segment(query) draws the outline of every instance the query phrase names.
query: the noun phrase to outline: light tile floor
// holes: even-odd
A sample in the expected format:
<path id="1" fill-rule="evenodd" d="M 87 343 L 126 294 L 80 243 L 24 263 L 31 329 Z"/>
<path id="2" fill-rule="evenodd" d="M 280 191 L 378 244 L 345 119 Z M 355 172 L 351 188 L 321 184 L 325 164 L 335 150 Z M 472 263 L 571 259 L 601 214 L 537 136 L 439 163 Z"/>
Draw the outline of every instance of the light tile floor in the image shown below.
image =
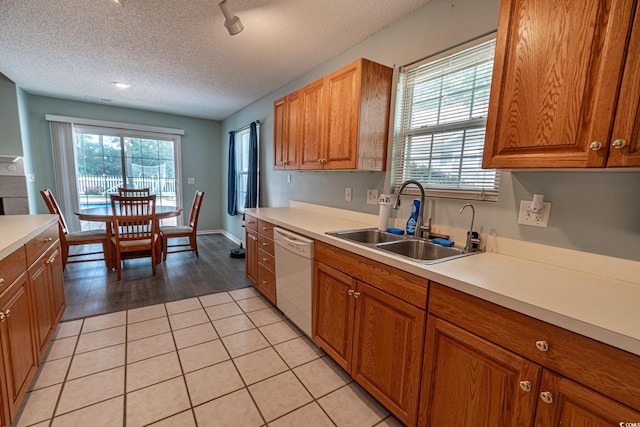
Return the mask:
<path id="1" fill-rule="evenodd" d="M 62 323 L 58 326 L 46 358 L 33 382 L 15 426 L 74 426 L 170 426 L 175 427 L 242 426 L 397 426 L 402 425 L 268 302 L 252 288 L 235 290 Z"/>

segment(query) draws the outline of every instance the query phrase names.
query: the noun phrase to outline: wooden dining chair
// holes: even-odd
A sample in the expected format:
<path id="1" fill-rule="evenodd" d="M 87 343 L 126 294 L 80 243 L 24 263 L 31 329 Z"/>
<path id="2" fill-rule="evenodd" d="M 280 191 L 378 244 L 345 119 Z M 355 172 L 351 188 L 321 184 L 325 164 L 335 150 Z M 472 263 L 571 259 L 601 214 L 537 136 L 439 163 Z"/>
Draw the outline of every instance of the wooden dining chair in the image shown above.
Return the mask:
<path id="1" fill-rule="evenodd" d="M 58 216 L 58 222 L 59 228 L 63 268 L 65 268 L 67 263 L 91 262 L 105 260 L 105 256 L 107 241 L 106 230 L 89 230 L 77 232 L 69 232 L 66 222 L 58 204 L 50 189 L 40 190 L 40 192 L 50 213 Z M 74 246 L 89 245 L 98 243 L 102 245 L 102 251 L 82 252 L 75 251 L 70 255 L 69 247 Z M 91 256 L 102 254 L 102 257 L 97 258 Z"/>
<path id="2" fill-rule="evenodd" d="M 160 232 L 162 244 L 163 261 L 166 261 L 167 253 L 172 253 L 192 251 L 195 252 L 196 257 L 199 257 L 197 242 L 197 227 L 200 210 L 204 194 L 204 191 L 196 191 L 192 205 L 188 225 L 184 226 L 160 226 Z M 188 238 L 190 243 L 168 245 L 169 238 Z M 170 250 L 169 248 L 180 248 Z"/>
<path id="3" fill-rule="evenodd" d="M 150 189 L 148 188 L 129 188 L 119 187 L 118 190 L 118 195 L 121 196 L 134 197 L 138 197 L 149 196 L 150 194 Z"/>
<path id="4" fill-rule="evenodd" d="M 155 215 L 156 196 L 129 197 L 125 196 L 111 195 L 111 203 L 113 215 L 113 227 L 114 235 L 112 239 L 115 248 L 115 265 L 117 272 L 117 281 L 121 280 L 122 260 L 133 258 L 151 257 L 153 275 L 156 276 L 156 267 L 160 253 L 160 242 L 157 221 Z"/>

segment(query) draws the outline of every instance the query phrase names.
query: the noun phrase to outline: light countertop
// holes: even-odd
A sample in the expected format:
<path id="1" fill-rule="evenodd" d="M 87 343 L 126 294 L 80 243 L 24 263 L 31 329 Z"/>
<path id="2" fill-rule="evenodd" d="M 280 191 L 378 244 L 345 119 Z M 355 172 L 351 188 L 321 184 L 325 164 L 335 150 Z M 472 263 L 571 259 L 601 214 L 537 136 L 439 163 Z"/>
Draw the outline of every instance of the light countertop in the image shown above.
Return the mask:
<path id="1" fill-rule="evenodd" d="M 42 215 L 4 215 L 0 216 L 0 259 L 4 258 L 46 229 L 57 222 L 57 215 L 44 214 Z"/>
<path id="2" fill-rule="evenodd" d="M 601 276 L 494 252 L 485 252 L 434 264 L 427 265 L 325 234 L 326 232 L 376 227 L 378 223 L 365 216 L 350 215 L 347 211 L 313 210 L 296 207 L 248 209 L 247 213 L 289 230 L 401 269 L 426 279 L 440 283 L 505 307 L 636 354 L 640 356 L 640 284 Z M 588 254 L 589 260 L 593 260 L 593 254 Z"/>

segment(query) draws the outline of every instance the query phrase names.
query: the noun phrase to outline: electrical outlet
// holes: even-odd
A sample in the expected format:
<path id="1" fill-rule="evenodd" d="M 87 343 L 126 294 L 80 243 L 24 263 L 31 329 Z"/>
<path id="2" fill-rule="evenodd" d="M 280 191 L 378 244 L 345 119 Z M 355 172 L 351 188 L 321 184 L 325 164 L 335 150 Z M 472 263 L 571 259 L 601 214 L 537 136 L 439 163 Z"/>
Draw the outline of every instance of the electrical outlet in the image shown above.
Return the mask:
<path id="1" fill-rule="evenodd" d="M 377 205 L 378 201 L 378 189 L 368 189 L 367 192 L 367 204 Z"/>
<path id="2" fill-rule="evenodd" d="M 346 187 L 345 190 L 345 201 L 349 201 L 349 203 L 352 199 L 352 188 L 350 187 Z"/>
<path id="3" fill-rule="evenodd" d="M 188 177 L 187 180 L 187 184 L 195 184 L 195 179 L 192 177 Z"/>
<path id="4" fill-rule="evenodd" d="M 290 184 L 291 184 L 292 178 L 292 176 L 290 172 L 287 176 L 287 183 Z"/>
<path id="5" fill-rule="evenodd" d="M 548 227 L 548 225 L 550 214 L 551 202 L 543 202 L 544 210 L 540 213 L 535 213 L 531 211 L 531 206 L 533 202 L 529 201 L 522 200 L 520 204 L 520 209 L 518 219 L 518 224 L 540 227 Z"/>

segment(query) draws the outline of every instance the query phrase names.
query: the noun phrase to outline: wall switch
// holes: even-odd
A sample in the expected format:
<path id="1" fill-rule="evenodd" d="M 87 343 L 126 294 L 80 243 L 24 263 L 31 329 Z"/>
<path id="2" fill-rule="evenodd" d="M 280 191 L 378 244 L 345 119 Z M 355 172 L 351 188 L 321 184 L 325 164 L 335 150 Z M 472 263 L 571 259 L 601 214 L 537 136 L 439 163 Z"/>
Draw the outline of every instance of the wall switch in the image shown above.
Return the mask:
<path id="1" fill-rule="evenodd" d="M 351 201 L 352 199 L 352 188 L 350 187 L 346 187 L 345 190 L 345 201 Z"/>
<path id="2" fill-rule="evenodd" d="M 290 172 L 287 176 L 287 183 L 290 184 L 291 184 L 291 181 L 292 177 Z"/>
<path id="3" fill-rule="evenodd" d="M 522 200 L 520 204 L 520 209 L 518 219 L 518 224 L 540 227 L 548 227 L 548 225 L 550 214 L 551 202 L 543 202 L 544 210 L 540 213 L 536 213 L 531 210 L 532 201 L 528 201 Z"/>
<path id="4" fill-rule="evenodd" d="M 195 179 L 192 177 L 188 177 L 187 179 L 187 183 L 190 184 L 195 184 Z"/>
<path id="5" fill-rule="evenodd" d="M 378 201 L 378 189 L 368 189 L 367 192 L 367 204 L 377 205 Z"/>

